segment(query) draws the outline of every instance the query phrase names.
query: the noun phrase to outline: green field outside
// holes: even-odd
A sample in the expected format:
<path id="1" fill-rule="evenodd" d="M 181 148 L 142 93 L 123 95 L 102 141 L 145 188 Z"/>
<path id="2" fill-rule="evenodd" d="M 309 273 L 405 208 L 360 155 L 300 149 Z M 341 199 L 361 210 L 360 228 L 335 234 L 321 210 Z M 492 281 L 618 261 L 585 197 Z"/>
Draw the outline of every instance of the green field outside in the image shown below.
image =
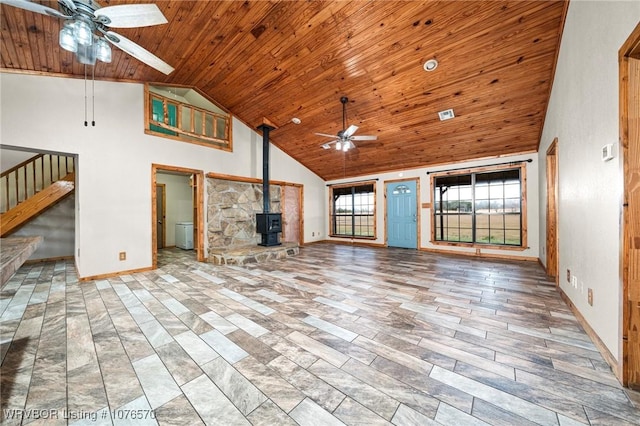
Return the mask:
<path id="1" fill-rule="evenodd" d="M 334 235 L 343 235 L 365 237 L 374 237 L 374 225 L 375 221 L 374 216 L 355 216 L 355 232 L 352 233 L 352 220 L 351 216 L 335 216 L 336 229 L 334 231 Z"/>
<path id="2" fill-rule="evenodd" d="M 483 215 L 481 214 L 476 216 L 476 242 L 480 243 L 517 245 L 521 245 L 520 216 L 516 214 L 510 215 L 507 214 L 503 215 Z M 473 242 L 472 225 L 472 215 L 456 215 L 443 215 L 444 238 L 440 239 L 440 217 L 436 215 L 435 224 L 435 234 L 436 240 L 452 241 L 459 242 Z"/>

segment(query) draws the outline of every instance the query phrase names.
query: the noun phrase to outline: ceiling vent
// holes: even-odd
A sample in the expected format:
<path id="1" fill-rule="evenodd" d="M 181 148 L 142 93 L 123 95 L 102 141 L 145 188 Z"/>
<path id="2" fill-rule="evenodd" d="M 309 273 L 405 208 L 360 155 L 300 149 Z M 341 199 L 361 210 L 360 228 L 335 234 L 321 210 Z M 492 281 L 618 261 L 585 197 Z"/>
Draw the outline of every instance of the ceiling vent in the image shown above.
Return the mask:
<path id="1" fill-rule="evenodd" d="M 451 119 L 455 117 L 453 109 L 449 109 L 447 110 L 446 110 L 438 112 L 439 117 L 440 121 L 443 121 Z"/>

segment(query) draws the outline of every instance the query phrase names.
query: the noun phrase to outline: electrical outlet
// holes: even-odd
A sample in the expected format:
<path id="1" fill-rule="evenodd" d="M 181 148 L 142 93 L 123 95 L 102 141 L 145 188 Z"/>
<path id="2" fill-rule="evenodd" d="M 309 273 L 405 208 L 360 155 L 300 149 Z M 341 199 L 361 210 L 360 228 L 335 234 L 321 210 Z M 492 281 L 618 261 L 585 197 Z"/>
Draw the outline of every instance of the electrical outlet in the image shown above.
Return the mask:
<path id="1" fill-rule="evenodd" d="M 119 260 L 121 261 L 125 261 L 126 259 L 126 252 L 120 252 L 119 255 Z"/>
<path id="2" fill-rule="evenodd" d="M 571 282 L 571 274 L 570 269 L 567 269 L 567 282 Z"/>
<path id="3" fill-rule="evenodd" d="M 576 276 L 572 276 L 571 279 L 571 283 L 573 287 L 577 289 L 578 281 Z"/>
<path id="4" fill-rule="evenodd" d="M 315 236 L 315 232 L 312 231 L 312 237 Z"/>
<path id="5" fill-rule="evenodd" d="M 593 306 L 593 290 L 590 288 L 588 288 L 588 301 L 589 305 Z"/>

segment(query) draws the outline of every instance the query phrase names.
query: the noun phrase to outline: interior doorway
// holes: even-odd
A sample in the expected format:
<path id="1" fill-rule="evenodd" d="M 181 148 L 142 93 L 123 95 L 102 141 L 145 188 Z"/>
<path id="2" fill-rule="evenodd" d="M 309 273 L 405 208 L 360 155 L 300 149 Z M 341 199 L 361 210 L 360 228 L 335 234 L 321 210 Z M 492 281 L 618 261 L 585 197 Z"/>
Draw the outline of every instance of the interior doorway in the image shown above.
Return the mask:
<path id="1" fill-rule="evenodd" d="M 557 230 L 558 218 L 558 172 L 557 149 L 558 140 L 556 137 L 546 152 L 546 176 L 547 186 L 546 223 L 546 269 L 547 275 L 555 278 L 556 286 L 559 286 L 558 271 L 558 234 Z"/>
<path id="2" fill-rule="evenodd" d="M 152 256 L 154 269 L 158 267 L 158 248 L 178 247 L 188 250 L 193 249 L 194 259 L 198 261 L 205 261 L 204 242 L 204 175 L 203 171 L 180 167 L 152 164 Z M 176 192 L 182 195 L 172 197 L 171 193 L 175 194 Z"/>
<path id="3" fill-rule="evenodd" d="M 640 390 L 640 24 L 638 24 L 619 52 L 620 122 L 620 135 L 624 178 L 622 251 L 622 335 L 621 344 L 622 355 L 620 362 L 622 383 L 633 389 Z"/>

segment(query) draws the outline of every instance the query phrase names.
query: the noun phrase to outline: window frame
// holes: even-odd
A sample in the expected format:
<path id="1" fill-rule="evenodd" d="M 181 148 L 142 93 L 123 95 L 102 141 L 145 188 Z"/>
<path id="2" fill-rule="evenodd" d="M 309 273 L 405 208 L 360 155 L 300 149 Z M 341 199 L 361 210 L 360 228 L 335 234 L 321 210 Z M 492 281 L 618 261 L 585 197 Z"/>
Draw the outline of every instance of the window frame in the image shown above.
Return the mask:
<path id="1" fill-rule="evenodd" d="M 329 236 L 336 238 L 346 238 L 353 239 L 374 240 L 377 238 L 377 226 L 376 222 L 377 206 L 377 186 L 375 180 L 353 183 L 329 185 Z M 341 216 L 350 216 L 352 225 L 352 234 L 340 234 L 336 233 L 336 219 L 338 216 L 335 212 L 334 189 L 352 188 L 352 196 L 356 187 L 366 186 L 367 185 L 372 185 L 373 212 L 367 215 L 355 214 L 355 208 L 350 215 L 338 215 Z M 355 230 L 357 226 L 353 226 L 357 217 L 364 217 L 362 216 L 371 217 L 372 225 L 371 224 L 373 235 L 371 236 L 355 235 Z"/>
<path id="2" fill-rule="evenodd" d="M 144 110 L 145 124 L 144 132 L 147 134 L 183 142 L 195 144 L 215 149 L 226 151 L 233 152 L 233 116 L 228 110 L 211 99 L 197 88 L 192 86 L 180 85 L 171 85 L 151 83 L 144 83 Z M 177 124 L 181 123 L 182 118 L 182 105 L 190 105 L 192 110 L 198 113 L 206 112 L 219 117 L 226 115 L 226 133 L 227 139 L 220 139 L 216 137 L 200 137 L 197 135 L 179 132 L 173 132 L 176 134 L 171 134 L 171 129 L 164 130 L 156 130 L 152 128 L 154 120 L 152 120 L 152 98 L 163 98 L 164 96 L 150 90 L 150 86 L 166 88 L 189 89 L 195 92 L 207 101 L 219 108 L 223 113 L 218 112 L 178 101 L 169 103 L 176 106 L 176 115 L 175 119 Z"/>
<path id="3" fill-rule="evenodd" d="M 438 172 L 431 174 L 430 185 L 433 202 L 431 203 L 432 211 L 430 215 L 431 223 L 430 242 L 435 245 L 469 247 L 478 249 L 483 248 L 523 251 L 529 248 L 527 244 L 527 202 L 526 189 L 527 185 L 526 172 L 526 163 L 523 161 L 500 165 L 488 166 L 464 169 L 446 172 Z M 462 176 L 496 172 L 501 172 L 519 169 L 520 179 L 520 204 L 521 238 L 520 245 L 474 242 L 452 241 L 436 240 L 436 179 L 444 177 Z M 472 186 L 472 212 L 470 213 L 472 217 L 472 226 L 476 228 L 475 216 L 478 215 L 475 211 L 475 186 Z M 475 181 L 473 178 L 470 184 L 475 185 Z"/>

